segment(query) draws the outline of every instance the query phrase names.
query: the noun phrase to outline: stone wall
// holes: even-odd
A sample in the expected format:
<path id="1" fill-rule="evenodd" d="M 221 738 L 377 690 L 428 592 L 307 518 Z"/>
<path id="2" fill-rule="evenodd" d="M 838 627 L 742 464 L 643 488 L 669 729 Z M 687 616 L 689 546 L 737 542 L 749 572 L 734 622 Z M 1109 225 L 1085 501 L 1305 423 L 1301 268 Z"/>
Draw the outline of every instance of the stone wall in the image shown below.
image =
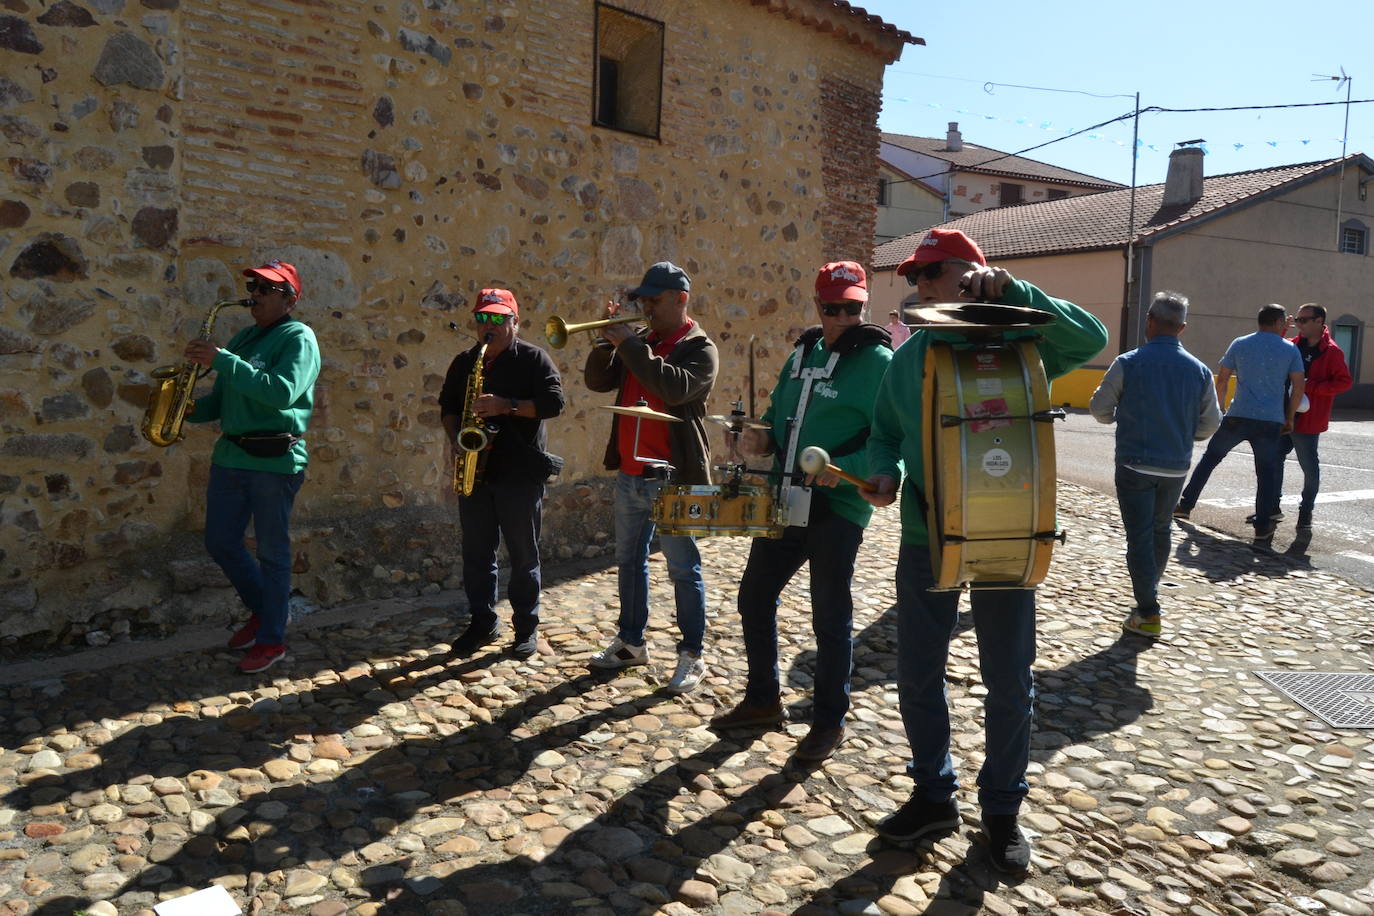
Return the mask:
<path id="1" fill-rule="evenodd" d="M 310 437 L 313 460 L 297 505 L 297 587 L 318 604 L 453 582 L 456 539 L 436 396 L 451 358 L 468 345 L 468 305 L 482 286 L 509 286 L 522 303 L 524 336 L 541 343 L 548 315 L 590 320 L 654 260 L 674 259 L 693 275 L 692 310 L 721 344 L 725 364 L 711 407 L 723 413 L 744 391 L 746 341 L 756 335 L 761 406 L 783 356 L 788 328 L 813 323 L 811 279 L 824 260 L 870 257 L 879 96 L 883 66 L 901 52 L 894 36 L 826 27 L 829 5 L 809 0 L 625 0 L 616 6 L 666 23 L 660 140 L 592 127 L 593 5 L 552 0 L 362 4 L 341 0 L 57 0 L 10 0 L 0 12 L 0 267 L 5 277 L 0 306 L 0 637 L 53 634 L 117 618 L 177 623 L 233 604 L 199 546 L 212 429 L 192 428 L 185 442 L 164 450 L 143 442 L 137 431 L 154 367 L 176 361 L 213 301 L 241 293 L 240 269 L 274 255 L 299 266 L 305 292 L 296 314 L 317 330 L 324 357 Z M 610 541 L 605 479 L 598 462 L 610 421 L 580 380 L 588 335 L 554 353 L 570 396 L 566 415 L 550 424 L 551 448 L 569 461 L 546 506 L 547 548 L 557 556 L 602 552 Z M 215 336 L 225 341 L 246 317 L 223 312 Z"/>

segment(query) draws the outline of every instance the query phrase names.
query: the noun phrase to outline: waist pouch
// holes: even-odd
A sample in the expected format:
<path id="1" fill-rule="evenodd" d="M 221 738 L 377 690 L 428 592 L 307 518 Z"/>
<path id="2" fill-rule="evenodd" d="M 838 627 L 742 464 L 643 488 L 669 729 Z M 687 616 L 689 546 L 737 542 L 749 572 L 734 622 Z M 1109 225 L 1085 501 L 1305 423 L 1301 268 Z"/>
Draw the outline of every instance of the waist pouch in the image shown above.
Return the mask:
<path id="1" fill-rule="evenodd" d="M 237 446 L 251 456 L 261 458 L 272 458 L 285 456 L 297 442 L 304 437 L 286 433 L 248 433 L 241 435 L 227 435 L 223 437 Z"/>

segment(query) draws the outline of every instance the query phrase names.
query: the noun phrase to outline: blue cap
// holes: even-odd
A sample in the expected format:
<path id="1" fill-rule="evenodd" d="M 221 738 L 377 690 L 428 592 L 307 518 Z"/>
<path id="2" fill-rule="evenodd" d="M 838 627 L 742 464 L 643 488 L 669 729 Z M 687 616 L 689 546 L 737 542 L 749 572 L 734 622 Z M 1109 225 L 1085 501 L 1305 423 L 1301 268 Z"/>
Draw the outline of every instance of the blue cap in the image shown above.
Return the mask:
<path id="1" fill-rule="evenodd" d="M 628 292 L 626 297 L 632 301 L 641 297 L 653 297 L 666 290 L 690 291 L 691 281 L 685 271 L 667 260 L 653 264 L 646 272 L 640 286 Z"/>

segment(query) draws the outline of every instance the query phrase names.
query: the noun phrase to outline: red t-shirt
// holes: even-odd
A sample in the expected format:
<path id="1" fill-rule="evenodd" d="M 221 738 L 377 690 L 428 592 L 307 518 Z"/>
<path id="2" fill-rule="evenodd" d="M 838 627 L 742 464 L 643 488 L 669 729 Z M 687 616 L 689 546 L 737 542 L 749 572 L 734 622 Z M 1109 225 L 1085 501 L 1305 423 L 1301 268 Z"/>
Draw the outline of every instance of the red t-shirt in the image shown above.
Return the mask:
<path id="1" fill-rule="evenodd" d="M 621 472 L 636 476 L 643 474 L 645 463 L 636 459 L 636 423 L 639 422 L 638 457 L 671 461 L 671 447 L 668 421 L 645 419 L 621 415 L 618 418 L 617 440 Z M 646 390 L 634 373 L 627 373 L 619 402 L 619 406 L 633 406 L 642 398 L 653 411 L 665 412 L 663 400 Z M 652 332 L 645 339 L 655 356 L 666 358 L 696 324 L 690 317 L 679 329 L 666 338 L 660 339 Z"/>

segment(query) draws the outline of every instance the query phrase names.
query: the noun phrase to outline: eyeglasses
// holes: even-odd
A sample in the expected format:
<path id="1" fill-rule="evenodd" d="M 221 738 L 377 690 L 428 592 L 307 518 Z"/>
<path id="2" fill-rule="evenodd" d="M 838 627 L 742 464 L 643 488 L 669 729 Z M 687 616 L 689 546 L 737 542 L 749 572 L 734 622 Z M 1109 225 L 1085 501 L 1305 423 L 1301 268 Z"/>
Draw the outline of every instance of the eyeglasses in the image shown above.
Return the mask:
<path id="1" fill-rule="evenodd" d="M 823 314 L 828 317 L 835 317 L 842 311 L 849 316 L 855 316 L 860 314 L 864 306 L 863 303 L 855 301 L 846 301 L 835 303 L 822 303 L 820 307 Z"/>
<path id="2" fill-rule="evenodd" d="M 285 286 L 272 283 L 258 279 L 249 279 L 246 283 L 246 289 L 250 294 L 259 292 L 266 293 L 278 292 L 287 295 L 291 295 L 291 290 Z"/>
<path id="3" fill-rule="evenodd" d="M 1304 316 L 1298 315 L 1293 320 L 1297 323 L 1304 323 L 1321 320 L 1319 316 Z"/>
<path id="4" fill-rule="evenodd" d="M 508 316 L 502 313 L 477 312 L 474 317 L 478 323 L 487 323 L 495 325 L 500 325 L 504 324 Z"/>
<path id="5" fill-rule="evenodd" d="M 908 285 L 915 286 L 922 277 L 929 282 L 936 280 L 943 273 L 944 261 L 934 261 L 915 267 L 906 274 Z"/>

